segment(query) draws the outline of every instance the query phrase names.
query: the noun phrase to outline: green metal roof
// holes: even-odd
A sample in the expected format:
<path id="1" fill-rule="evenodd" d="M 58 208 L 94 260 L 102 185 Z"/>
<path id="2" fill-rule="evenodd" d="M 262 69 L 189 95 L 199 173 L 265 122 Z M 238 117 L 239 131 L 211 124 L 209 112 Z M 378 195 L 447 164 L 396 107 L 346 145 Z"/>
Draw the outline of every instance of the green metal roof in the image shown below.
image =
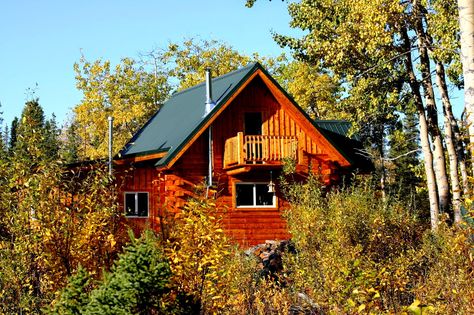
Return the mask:
<path id="1" fill-rule="evenodd" d="M 253 63 L 245 67 L 222 76 L 212 79 L 213 99 L 216 104 L 213 110 L 205 117 L 205 101 L 206 99 L 205 82 L 174 94 L 171 97 L 161 108 L 134 136 L 125 146 L 118 155 L 121 158 L 125 158 L 139 156 L 161 152 L 166 152 L 168 153 L 154 165 L 159 166 L 166 165 L 180 150 L 201 128 L 240 86 L 245 82 L 248 77 L 261 67 L 258 63 Z"/>
<path id="2" fill-rule="evenodd" d="M 353 125 L 349 122 L 344 120 L 314 120 L 315 124 L 319 127 L 324 129 L 338 134 L 342 136 L 348 137 L 350 129 Z M 350 138 L 354 139 L 355 140 L 360 140 L 357 134 L 353 134 Z"/>
<path id="3" fill-rule="evenodd" d="M 158 160 L 154 166 L 165 166 L 212 117 L 250 76 L 258 70 L 262 70 L 281 90 L 295 105 L 306 118 L 312 120 L 263 68 L 259 63 L 252 63 L 245 67 L 222 76 L 212 79 L 213 98 L 216 105 L 209 114 L 205 116 L 205 82 L 174 94 L 161 108 L 133 137 L 118 154 L 118 158 L 126 158 L 140 156 L 162 152 L 167 152 L 165 156 Z M 335 120 L 329 121 L 319 120 L 312 123 L 354 167 L 362 167 L 358 164 L 371 166 L 371 162 L 358 155 L 356 150 L 362 147 L 357 137 L 349 138 L 347 134 L 352 125 L 348 122 Z"/>
<path id="4" fill-rule="evenodd" d="M 372 161 L 362 153 L 364 148 L 358 136 L 355 134 L 351 137 L 347 136 L 352 125 L 350 122 L 342 120 L 316 120 L 312 122 L 318 129 L 335 147 L 342 154 L 348 159 L 353 166 L 363 171 L 371 171 L 374 167 Z"/>

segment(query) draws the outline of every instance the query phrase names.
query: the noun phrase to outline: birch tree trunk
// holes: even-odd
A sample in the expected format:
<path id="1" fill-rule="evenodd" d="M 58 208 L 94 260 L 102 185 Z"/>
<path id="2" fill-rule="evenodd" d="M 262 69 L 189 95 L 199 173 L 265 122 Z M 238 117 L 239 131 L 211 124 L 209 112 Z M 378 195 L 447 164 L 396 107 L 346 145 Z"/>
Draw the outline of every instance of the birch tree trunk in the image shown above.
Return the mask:
<path id="1" fill-rule="evenodd" d="M 466 115 L 466 119 L 468 126 L 469 138 L 471 157 L 471 164 L 474 157 L 474 2 L 471 0 L 458 0 L 459 20 L 460 28 L 461 50 L 461 59 L 463 67 L 464 83 L 464 100 Z M 471 169 L 474 173 L 474 168 Z"/>
<path id="2" fill-rule="evenodd" d="M 438 227 L 439 205 L 436 178 L 433 167 L 433 157 L 429 141 L 428 124 L 426 119 L 425 112 L 420 91 L 420 86 L 414 73 L 411 53 L 405 53 L 404 61 L 409 80 L 409 84 L 413 94 L 414 101 L 416 106 L 419 119 L 421 148 L 423 153 L 425 170 L 430 208 L 431 230 L 436 231 Z M 407 30 L 402 27 L 401 33 L 404 51 L 409 52 L 411 51 L 411 45 Z"/>
<path id="3" fill-rule="evenodd" d="M 440 208 L 443 212 L 448 210 L 450 205 L 450 192 L 448 178 L 446 171 L 446 163 L 445 159 L 441 133 L 438 124 L 438 116 L 434 94 L 433 86 L 431 77 L 430 62 L 427 46 L 428 40 L 423 24 L 423 16 L 420 4 L 416 4 L 414 9 L 415 21 L 415 31 L 417 35 L 418 43 L 418 49 L 420 60 L 420 71 L 422 76 L 421 83 L 423 87 L 426 106 L 428 129 L 431 136 L 433 147 L 433 163 L 440 203 L 439 204 Z"/>
<path id="4" fill-rule="evenodd" d="M 456 147 L 456 139 L 454 135 L 453 125 L 457 125 L 456 121 L 452 112 L 452 108 L 447 87 L 444 67 L 440 62 L 436 62 L 436 78 L 440 93 L 443 105 L 445 136 L 445 141 L 449 159 L 449 169 L 452 191 L 452 198 L 454 217 L 455 222 L 457 223 L 461 222 L 462 218 L 460 210 L 461 202 L 461 189 L 459 181 L 458 163 L 458 159 Z"/>

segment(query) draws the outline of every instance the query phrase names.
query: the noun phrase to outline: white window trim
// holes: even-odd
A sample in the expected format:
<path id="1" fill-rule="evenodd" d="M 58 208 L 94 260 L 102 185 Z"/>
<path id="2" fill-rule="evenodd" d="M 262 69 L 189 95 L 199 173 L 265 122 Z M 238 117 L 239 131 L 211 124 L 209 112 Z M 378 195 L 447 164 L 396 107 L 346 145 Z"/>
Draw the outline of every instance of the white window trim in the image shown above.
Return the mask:
<path id="1" fill-rule="evenodd" d="M 277 200 L 276 193 L 273 193 L 272 205 L 256 205 L 256 200 L 257 196 L 256 191 L 256 185 L 259 184 L 263 184 L 268 186 L 269 182 L 235 182 L 234 186 L 235 192 L 235 207 L 238 208 L 250 208 L 261 209 L 259 208 L 273 209 L 277 208 Z M 253 185 L 253 205 L 237 205 L 237 185 Z"/>
<path id="2" fill-rule="evenodd" d="M 149 192 L 145 191 L 125 191 L 124 194 L 123 199 L 124 197 L 124 214 L 126 218 L 148 218 L 149 216 L 150 211 L 150 207 Z M 131 215 L 127 215 L 126 206 L 126 198 L 127 194 L 134 194 L 135 196 L 135 209 L 139 208 L 138 207 L 138 194 L 140 193 L 145 193 L 147 196 L 147 215 L 145 216 Z"/>

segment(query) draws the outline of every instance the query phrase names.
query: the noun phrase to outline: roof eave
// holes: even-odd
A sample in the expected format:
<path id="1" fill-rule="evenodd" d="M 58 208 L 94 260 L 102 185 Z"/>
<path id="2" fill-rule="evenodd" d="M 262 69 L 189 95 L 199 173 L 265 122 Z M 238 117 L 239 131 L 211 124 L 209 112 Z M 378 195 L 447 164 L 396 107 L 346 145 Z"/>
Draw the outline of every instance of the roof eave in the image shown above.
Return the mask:
<path id="1" fill-rule="evenodd" d="M 231 90 L 223 99 L 219 101 L 216 105 L 196 127 L 177 148 L 171 151 L 170 154 L 155 163 L 155 167 L 162 168 L 171 168 L 170 162 L 174 160 L 174 159 L 188 143 L 190 141 L 205 127 L 207 126 L 210 121 L 214 119 L 214 117 L 219 110 L 226 105 L 228 101 L 241 86 L 245 84 L 250 77 L 259 69 L 263 70 L 262 66 L 258 63 L 255 63 L 254 65 L 238 83 Z"/>

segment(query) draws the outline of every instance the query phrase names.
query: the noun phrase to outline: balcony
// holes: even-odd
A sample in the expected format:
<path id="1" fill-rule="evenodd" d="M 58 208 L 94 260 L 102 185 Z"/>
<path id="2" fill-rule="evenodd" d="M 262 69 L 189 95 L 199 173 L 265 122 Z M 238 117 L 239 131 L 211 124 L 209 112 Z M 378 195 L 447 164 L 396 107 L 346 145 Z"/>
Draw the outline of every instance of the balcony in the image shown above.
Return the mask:
<path id="1" fill-rule="evenodd" d="M 226 140 L 224 151 L 224 169 L 228 169 L 236 167 L 256 165 L 282 165 L 284 160 L 289 158 L 293 159 L 297 159 L 298 143 L 297 136 L 284 136 L 262 135 L 245 135 L 245 137 L 241 131 L 236 136 Z"/>

